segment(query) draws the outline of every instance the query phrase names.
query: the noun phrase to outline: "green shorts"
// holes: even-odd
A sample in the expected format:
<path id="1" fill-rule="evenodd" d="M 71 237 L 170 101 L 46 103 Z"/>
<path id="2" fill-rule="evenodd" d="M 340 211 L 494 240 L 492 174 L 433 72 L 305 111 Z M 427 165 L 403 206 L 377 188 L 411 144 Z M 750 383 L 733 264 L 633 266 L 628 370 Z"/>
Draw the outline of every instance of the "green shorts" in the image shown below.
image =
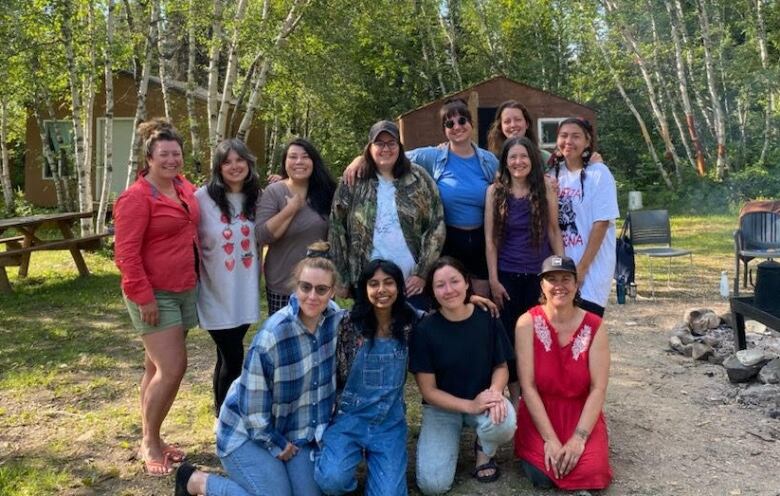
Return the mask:
<path id="1" fill-rule="evenodd" d="M 157 301 L 159 313 L 159 322 L 157 326 L 151 326 L 145 323 L 141 318 L 138 305 L 130 300 L 123 294 L 124 299 L 133 325 L 142 334 L 146 334 L 164 330 L 177 326 L 182 326 L 185 331 L 198 325 L 196 305 L 197 297 L 197 288 L 182 292 L 174 292 L 154 290 L 154 294 Z"/>

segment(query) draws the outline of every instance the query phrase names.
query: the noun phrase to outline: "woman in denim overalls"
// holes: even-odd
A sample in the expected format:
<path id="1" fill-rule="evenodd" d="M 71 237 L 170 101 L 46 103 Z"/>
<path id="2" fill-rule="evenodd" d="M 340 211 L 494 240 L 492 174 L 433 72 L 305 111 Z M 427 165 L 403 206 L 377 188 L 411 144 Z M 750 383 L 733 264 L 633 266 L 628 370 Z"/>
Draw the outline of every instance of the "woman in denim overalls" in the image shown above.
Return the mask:
<path id="1" fill-rule="evenodd" d="M 365 454 L 368 471 L 365 494 L 378 496 L 407 494 L 406 470 L 407 465 L 405 408 L 403 390 L 407 373 L 408 351 L 407 338 L 421 316 L 406 302 L 403 275 L 398 266 L 391 262 L 377 259 L 372 261 L 364 268 L 357 286 L 359 292 L 350 315 L 342 320 L 339 332 L 337 351 L 337 387 L 340 391 L 336 416 L 324 435 L 322 451 L 315 467 L 315 479 L 325 494 L 338 495 L 354 491 L 357 487 L 356 469 Z"/>

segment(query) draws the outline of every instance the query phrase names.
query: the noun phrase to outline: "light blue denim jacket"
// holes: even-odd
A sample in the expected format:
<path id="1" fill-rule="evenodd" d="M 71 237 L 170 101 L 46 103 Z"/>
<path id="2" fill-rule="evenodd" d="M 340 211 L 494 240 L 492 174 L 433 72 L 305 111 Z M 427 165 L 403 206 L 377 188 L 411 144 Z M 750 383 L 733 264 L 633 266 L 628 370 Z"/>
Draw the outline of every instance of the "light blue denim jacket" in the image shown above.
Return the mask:
<path id="1" fill-rule="evenodd" d="M 415 163 L 423 167 L 437 183 L 444 170 L 449 156 L 450 147 L 436 147 L 430 146 L 413 149 L 405 153 L 412 163 Z M 489 183 L 493 183 L 498 167 L 498 161 L 496 157 L 492 152 L 478 147 L 472 143 L 472 145 L 479 160 L 482 171 Z"/>

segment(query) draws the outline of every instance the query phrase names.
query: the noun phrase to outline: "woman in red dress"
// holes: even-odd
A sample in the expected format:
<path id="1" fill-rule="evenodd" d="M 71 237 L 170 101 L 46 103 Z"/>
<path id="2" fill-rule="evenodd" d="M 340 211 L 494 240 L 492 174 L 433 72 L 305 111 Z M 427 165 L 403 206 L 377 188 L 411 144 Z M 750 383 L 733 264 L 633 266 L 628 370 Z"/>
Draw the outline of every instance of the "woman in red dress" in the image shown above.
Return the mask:
<path id="1" fill-rule="evenodd" d="M 606 329 L 600 317 L 575 306 L 578 293 L 576 265 L 570 257 L 551 256 L 544 261 L 541 274 L 542 303 L 521 316 L 516 327 L 516 346 L 522 397 L 518 410 L 514 453 L 521 459 L 524 470 L 536 487 L 556 487 L 567 490 L 605 489 L 613 478 L 608 458 L 608 436 L 602 409 L 605 399 L 610 359 Z"/>

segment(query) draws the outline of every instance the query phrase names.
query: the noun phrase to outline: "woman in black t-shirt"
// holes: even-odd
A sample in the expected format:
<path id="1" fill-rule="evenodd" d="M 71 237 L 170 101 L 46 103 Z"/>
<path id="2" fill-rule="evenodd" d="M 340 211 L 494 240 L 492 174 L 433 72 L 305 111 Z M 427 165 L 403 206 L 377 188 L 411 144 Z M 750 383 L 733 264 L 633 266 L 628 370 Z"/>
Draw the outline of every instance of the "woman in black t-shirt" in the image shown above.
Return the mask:
<path id="1" fill-rule="evenodd" d="M 417 451 L 417 484 L 424 494 L 439 494 L 450 490 L 455 475 L 461 434 L 464 425 L 476 429 L 476 466 L 472 474 L 479 482 L 491 482 L 499 478 L 499 469 L 492 458 L 500 445 L 511 440 L 515 430 L 515 413 L 503 393 L 508 377 L 507 360 L 512 358 L 512 350 L 500 321 L 468 302 L 471 294 L 470 282 L 465 267 L 458 261 L 449 257 L 442 257 L 433 266 L 428 275 L 426 288 L 436 311 L 420 323 L 411 343 L 410 364 L 423 398 L 422 422 Z"/>

